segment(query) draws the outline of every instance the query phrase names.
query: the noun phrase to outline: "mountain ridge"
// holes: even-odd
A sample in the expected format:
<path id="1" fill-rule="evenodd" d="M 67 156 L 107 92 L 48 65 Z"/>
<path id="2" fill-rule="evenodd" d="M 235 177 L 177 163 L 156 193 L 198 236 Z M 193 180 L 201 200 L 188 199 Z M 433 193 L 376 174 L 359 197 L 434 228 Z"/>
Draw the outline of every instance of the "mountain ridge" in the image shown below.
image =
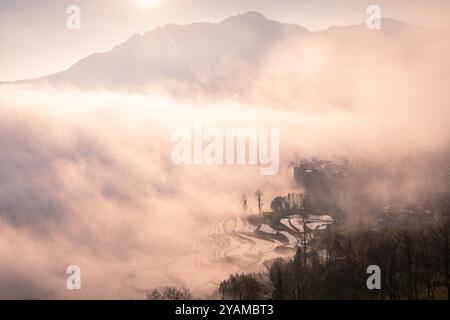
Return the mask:
<path id="1" fill-rule="evenodd" d="M 157 27 L 142 34 L 133 34 L 124 41 L 116 45 L 110 50 L 95 52 L 80 59 L 73 64 L 67 69 L 59 72 L 39 77 L 14 81 L 6 81 L 0 82 L 0 84 L 11 83 L 25 83 L 46 80 L 56 77 L 77 67 L 80 63 L 82 64 L 89 59 L 98 57 L 100 55 L 109 54 L 127 45 L 131 45 L 136 42 L 162 33 L 170 36 L 172 32 L 181 31 L 185 29 L 203 27 L 231 26 L 240 28 L 245 27 L 257 28 L 263 26 L 270 26 L 274 28 L 284 28 L 310 34 L 316 34 L 326 32 L 337 29 L 342 30 L 350 28 L 360 28 L 365 25 L 364 23 L 347 26 L 332 26 L 326 29 L 315 31 L 311 31 L 301 25 L 289 23 L 284 23 L 274 20 L 268 19 L 261 13 L 254 11 L 248 11 L 248 12 L 228 17 L 218 22 L 213 23 L 209 22 L 198 22 L 187 24 L 176 24 L 172 23 Z M 387 22 L 395 24 L 399 26 L 410 26 L 410 25 L 398 20 L 390 18 L 383 18 L 383 25 Z"/>

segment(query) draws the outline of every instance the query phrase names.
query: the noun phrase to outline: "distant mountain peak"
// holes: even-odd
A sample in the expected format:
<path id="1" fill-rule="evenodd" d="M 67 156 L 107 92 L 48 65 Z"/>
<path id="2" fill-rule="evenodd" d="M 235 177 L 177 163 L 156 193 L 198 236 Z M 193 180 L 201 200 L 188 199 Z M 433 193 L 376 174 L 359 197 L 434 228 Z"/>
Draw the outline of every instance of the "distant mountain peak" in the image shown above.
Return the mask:
<path id="1" fill-rule="evenodd" d="M 388 17 L 384 17 L 386 18 L 382 18 L 381 24 L 382 22 L 382 28 L 384 28 L 388 31 L 397 31 L 402 30 L 406 28 L 415 28 L 415 26 L 413 26 L 403 21 Z"/>
<path id="2" fill-rule="evenodd" d="M 224 22 L 246 22 L 250 23 L 259 22 L 265 22 L 269 21 L 262 13 L 255 11 L 249 11 L 242 14 L 234 15 L 236 16 L 231 16 L 225 19 Z"/>
<path id="3" fill-rule="evenodd" d="M 370 34 L 365 24 L 342 27 L 336 27 L 311 33 L 300 25 L 283 23 L 268 19 L 261 13 L 254 11 L 244 13 L 229 17 L 218 23 L 201 22 L 184 25 L 170 24 L 150 31 L 142 35 L 136 34 L 107 52 L 96 53 L 80 60 L 65 71 L 39 78 L 20 81 L 24 83 L 45 81 L 54 84 L 69 84 L 82 88 L 138 88 L 152 86 L 165 86 L 168 82 L 169 91 L 171 82 L 195 83 L 209 92 L 216 91 L 224 95 L 229 91 L 235 93 L 237 89 L 225 82 L 226 77 L 221 73 L 226 69 L 228 74 L 233 72 L 237 74 L 242 70 L 241 66 L 245 66 L 246 74 L 257 74 L 266 56 L 275 48 L 290 41 L 298 41 L 305 36 L 316 37 L 328 36 L 335 40 L 338 35 L 341 42 L 346 42 L 349 38 L 366 39 Z M 393 19 L 383 19 L 382 28 L 387 34 L 396 35 L 396 30 L 409 30 L 408 25 Z M 223 82 L 223 91 L 217 90 L 217 83 Z M 206 79 L 204 75 L 207 71 L 210 77 Z"/>

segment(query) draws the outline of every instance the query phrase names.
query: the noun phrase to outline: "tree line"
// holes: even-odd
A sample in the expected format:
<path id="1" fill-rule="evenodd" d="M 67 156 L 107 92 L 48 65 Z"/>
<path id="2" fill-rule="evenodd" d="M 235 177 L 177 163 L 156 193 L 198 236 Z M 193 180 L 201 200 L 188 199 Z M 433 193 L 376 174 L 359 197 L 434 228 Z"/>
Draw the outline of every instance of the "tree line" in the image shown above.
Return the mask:
<path id="1" fill-rule="evenodd" d="M 265 263 L 266 270 L 258 273 L 233 275 L 219 284 L 218 293 L 222 299 L 274 299 L 278 300 L 291 299 L 386 299 L 394 300 L 401 299 L 450 299 L 450 276 L 449 272 L 450 256 L 450 223 L 441 221 L 440 223 L 418 229 L 397 229 L 374 230 L 365 229 L 341 231 L 331 228 L 312 240 L 306 253 L 299 247 L 294 257 L 290 259 L 279 258 Z M 369 290 L 366 283 L 369 276 L 366 272 L 369 265 L 378 265 L 381 270 L 381 290 Z"/>

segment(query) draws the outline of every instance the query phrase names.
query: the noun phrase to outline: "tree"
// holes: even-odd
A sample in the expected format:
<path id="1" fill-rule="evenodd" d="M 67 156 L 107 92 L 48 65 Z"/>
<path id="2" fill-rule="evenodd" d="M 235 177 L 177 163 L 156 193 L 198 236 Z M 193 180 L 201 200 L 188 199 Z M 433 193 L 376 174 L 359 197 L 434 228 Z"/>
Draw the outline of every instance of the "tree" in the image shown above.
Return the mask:
<path id="1" fill-rule="evenodd" d="M 147 291 L 147 299 L 150 300 L 189 300 L 193 297 L 191 293 L 188 289 L 184 288 L 168 287 L 163 288 L 151 290 Z"/>
<path id="2" fill-rule="evenodd" d="M 271 208 L 273 212 L 278 213 L 282 213 L 285 209 L 285 198 L 281 197 L 275 197 L 271 203 Z"/>
<path id="3" fill-rule="evenodd" d="M 436 249 L 438 253 L 437 260 L 442 269 L 444 284 L 447 290 L 447 299 L 450 300 L 450 237 L 448 224 L 444 226 L 440 227 L 433 230 L 431 236 L 435 245 Z"/>

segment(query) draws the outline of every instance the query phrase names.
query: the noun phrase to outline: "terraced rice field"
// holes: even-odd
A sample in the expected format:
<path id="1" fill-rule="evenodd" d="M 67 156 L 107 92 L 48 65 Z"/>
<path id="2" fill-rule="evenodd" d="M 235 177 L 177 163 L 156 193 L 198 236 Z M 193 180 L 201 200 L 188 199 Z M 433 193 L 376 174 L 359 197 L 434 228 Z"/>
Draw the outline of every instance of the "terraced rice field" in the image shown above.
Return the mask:
<path id="1" fill-rule="evenodd" d="M 132 292 L 142 295 L 148 289 L 164 286 L 174 286 L 190 288 L 197 296 L 209 295 L 216 288 L 219 282 L 226 279 L 231 273 L 257 271 L 263 269 L 263 262 L 281 256 L 292 256 L 303 237 L 304 223 L 298 216 L 291 216 L 281 220 L 279 224 L 270 226 L 266 224 L 252 225 L 244 217 L 234 217 L 223 220 L 204 229 L 195 231 L 184 240 L 184 246 L 183 250 L 154 258 L 152 266 L 129 270 L 122 275 L 123 295 L 128 295 Z M 326 215 L 315 219 L 307 220 L 305 226 L 310 231 L 325 229 L 333 220 Z M 307 234 L 312 237 L 312 232 Z"/>

